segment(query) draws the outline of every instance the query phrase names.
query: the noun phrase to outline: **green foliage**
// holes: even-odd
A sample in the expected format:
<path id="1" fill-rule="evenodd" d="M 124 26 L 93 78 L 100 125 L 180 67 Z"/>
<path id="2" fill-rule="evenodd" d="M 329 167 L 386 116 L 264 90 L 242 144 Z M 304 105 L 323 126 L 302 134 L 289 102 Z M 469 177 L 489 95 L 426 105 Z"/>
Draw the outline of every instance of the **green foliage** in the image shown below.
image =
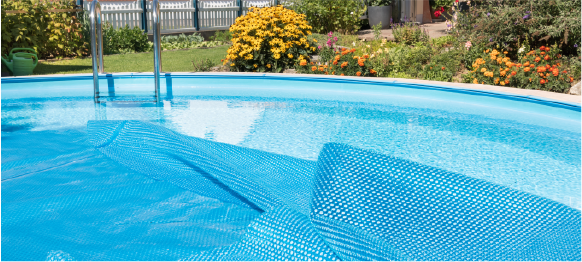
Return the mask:
<path id="1" fill-rule="evenodd" d="M 213 47 L 225 44 L 220 41 L 204 41 L 204 38 L 200 35 L 196 33 L 187 36 L 183 34 L 176 36 L 162 36 L 161 40 L 161 44 L 162 50 L 168 50 L 185 49 L 205 47 Z"/>
<path id="2" fill-rule="evenodd" d="M 425 80 L 432 80 L 450 82 L 453 80 L 453 76 L 458 72 L 461 67 L 461 58 L 462 52 L 458 50 L 454 50 L 446 52 L 440 53 L 432 56 L 428 64 L 424 66 L 423 70 L 421 74 L 421 78 Z"/>
<path id="3" fill-rule="evenodd" d="M 205 72 L 210 71 L 210 69 L 216 64 L 211 61 L 211 60 L 207 58 L 207 59 L 194 60 L 192 61 L 193 69 L 194 72 Z"/>
<path id="4" fill-rule="evenodd" d="M 102 27 L 103 37 L 103 48 L 105 54 L 117 54 L 122 53 L 143 52 L 148 51 L 149 47 L 148 43 L 147 36 L 140 28 L 136 27 L 130 29 L 128 25 L 124 27 L 116 29 L 112 27 L 108 22 Z"/>
<path id="5" fill-rule="evenodd" d="M 431 39 L 430 42 L 433 46 L 440 47 L 444 47 L 453 44 L 454 40 L 455 42 L 455 37 L 448 35 L 447 36 L 443 36 L 438 38 Z"/>
<path id="6" fill-rule="evenodd" d="M 319 62 L 316 65 L 314 62 L 308 63 L 305 60 L 296 65 L 296 69 L 299 73 L 314 74 L 336 75 L 345 76 L 359 76 L 357 77 L 376 76 L 377 72 L 371 68 L 371 64 L 368 55 L 360 56 L 355 56 L 356 49 L 349 49 L 342 48 L 341 51 L 336 51 L 335 56 L 332 60 Z"/>
<path id="7" fill-rule="evenodd" d="M 510 55 L 515 57 L 518 49 L 522 47 L 522 43 L 527 40 L 532 48 L 556 43 L 563 51 L 565 55 L 576 55 L 576 46 L 581 46 L 581 14 L 580 10 L 581 0 L 498 0 L 494 1 L 478 0 L 472 0 L 477 4 L 468 11 L 460 14 L 454 31 L 458 37 L 465 41 L 471 41 L 475 44 L 482 44 L 490 48 L 499 46 L 509 51 Z"/>
<path id="8" fill-rule="evenodd" d="M 410 45 L 419 42 L 425 42 L 425 43 L 429 41 L 429 37 L 427 32 L 419 27 L 417 24 L 410 22 L 406 22 L 401 24 L 392 24 L 393 34 L 396 42 L 405 44 Z"/>
<path id="9" fill-rule="evenodd" d="M 214 35 L 209 38 L 211 41 L 230 42 L 232 38 L 231 32 L 227 30 L 225 31 L 216 31 Z"/>
<path id="10" fill-rule="evenodd" d="M 1 1 L 1 32 L 2 36 L 1 41 L 1 49 L 2 54 L 7 54 L 12 48 L 21 47 L 34 48 L 38 54 L 40 58 L 72 56 L 80 56 L 88 53 L 88 45 L 82 33 L 82 26 L 75 12 L 62 13 L 50 12 L 46 10 L 55 9 L 73 9 L 75 6 L 75 0 L 56 0 L 52 1 L 42 0 L 20 0 L 18 1 Z M 7 10 L 18 10 L 23 11 L 26 13 L 12 14 L 6 14 Z"/>
<path id="11" fill-rule="evenodd" d="M 368 6 L 390 6 L 392 2 L 392 0 L 368 0 L 367 3 Z"/>
<path id="12" fill-rule="evenodd" d="M 433 10 L 437 8 L 444 7 L 449 7 L 453 6 L 453 5 L 455 1 L 453 0 L 430 0 L 429 2 L 431 7 Z"/>
<path id="13" fill-rule="evenodd" d="M 360 0 L 289 0 L 287 6 L 297 12 L 306 15 L 307 20 L 312 27 L 313 25 L 313 31 L 319 33 L 326 33 L 331 31 L 335 32 L 337 31 L 343 34 L 354 33 L 360 28 L 361 24 L 359 17 L 363 15 L 365 11 L 365 7 Z"/>
<path id="14" fill-rule="evenodd" d="M 412 46 L 401 44 L 383 51 L 380 53 L 376 52 L 374 59 L 371 60 L 372 66 L 378 72 L 378 76 L 385 77 L 389 77 L 399 73 L 403 73 L 411 77 L 420 77 L 423 70 L 423 65 L 427 63 L 433 54 L 434 50 L 428 45 L 418 43 L 416 46 Z"/>
<path id="15" fill-rule="evenodd" d="M 380 21 L 380 23 L 374 26 L 372 26 L 374 36 L 374 40 L 379 40 L 381 37 L 381 32 L 382 24 Z"/>

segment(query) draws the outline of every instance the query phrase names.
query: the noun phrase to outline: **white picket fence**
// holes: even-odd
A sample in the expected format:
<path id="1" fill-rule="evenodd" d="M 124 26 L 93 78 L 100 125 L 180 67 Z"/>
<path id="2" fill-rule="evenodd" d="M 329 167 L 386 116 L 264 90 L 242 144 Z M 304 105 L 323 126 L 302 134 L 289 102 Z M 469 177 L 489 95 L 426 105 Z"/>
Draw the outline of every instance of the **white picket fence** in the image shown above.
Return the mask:
<path id="1" fill-rule="evenodd" d="M 237 0 L 220 0 L 202 1 L 198 0 L 198 26 L 200 30 L 221 29 L 228 29 L 234 22 L 240 8 L 237 4 Z M 160 1 L 161 25 L 162 33 L 166 33 L 195 30 L 195 15 L 196 9 L 193 5 L 193 0 L 186 1 Z M 125 27 L 127 24 L 130 28 L 137 27 L 142 28 L 142 17 L 143 9 L 141 0 L 134 1 L 100 2 L 101 6 L 102 18 L 104 22 L 108 22 L 115 28 Z M 260 7 L 275 5 L 275 0 L 243 0 L 241 2 L 243 15 L 247 13 L 250 6 Z M 152 2 L 147 1 L 147 25 L 150 32 L 152 27 Z M 89 6 L 91 2 L 85 1 L 83 4 L 85 10 L 89 10 Z"/>

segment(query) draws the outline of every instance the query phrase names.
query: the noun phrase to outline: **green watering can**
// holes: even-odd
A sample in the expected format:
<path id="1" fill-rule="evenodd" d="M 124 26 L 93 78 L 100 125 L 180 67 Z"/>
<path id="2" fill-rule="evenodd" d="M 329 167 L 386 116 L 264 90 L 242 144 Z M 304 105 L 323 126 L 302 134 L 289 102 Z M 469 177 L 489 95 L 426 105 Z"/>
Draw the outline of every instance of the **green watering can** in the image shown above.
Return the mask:
<path id="1" fill-rule="evenodd" d="M 20 76 L 31 75 L 34 69 L 38 63 L 38 57 L 34 49 L 28 48 L 14 48 L 9 53 L 8 57 L 2 55 L 1 59 L 4 65 L 11 71 L 14 76 Z M 34 53 L 18 52 L 14 53 L 16 51 L 30 51 Z"/>

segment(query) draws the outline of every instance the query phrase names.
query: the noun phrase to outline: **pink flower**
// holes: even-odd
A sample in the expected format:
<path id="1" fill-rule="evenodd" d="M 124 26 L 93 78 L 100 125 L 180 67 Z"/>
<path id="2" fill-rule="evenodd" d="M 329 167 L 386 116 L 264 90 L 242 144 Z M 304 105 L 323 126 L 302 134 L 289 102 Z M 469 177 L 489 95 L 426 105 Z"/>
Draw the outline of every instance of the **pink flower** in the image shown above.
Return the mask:
<path id="1" fill-rule="evenodd" d="M 465 45 L 465 46 L 468 50 L 471 46 L 472 48 L 472 43 L 469 41 L 467 41 Z"/>

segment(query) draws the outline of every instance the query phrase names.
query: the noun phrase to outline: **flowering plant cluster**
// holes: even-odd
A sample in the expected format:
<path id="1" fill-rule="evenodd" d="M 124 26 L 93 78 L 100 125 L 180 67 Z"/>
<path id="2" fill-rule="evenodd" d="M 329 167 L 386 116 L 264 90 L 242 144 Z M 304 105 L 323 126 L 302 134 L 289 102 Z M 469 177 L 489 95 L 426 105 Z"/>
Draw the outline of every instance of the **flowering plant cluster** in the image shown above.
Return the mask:
<path id="1" fill-rule="evenodd" d="M 310 30 L 313 29 L 307 22 L 304 16 L 280 5 L 273 7 L 265 7 L 261 8 L 251 7 L 248 13 L 244 16 L 237 18 L 235 22 L 230 29 L 232 36 L 232 46 L 228 49 L 226 59 L 222 60 L 224 65 L 229 65 L 232 71 L 281 72 L 287 67 L 295 64 L 297 60 L 309 60 L 309 57 L 316 52 L 316 40 L 308 40 L 307 36 L 312 34 Z"/>
<path id="2" fill-rule="evenodd" d="M 510 58 L 506 56 L 507 52 L 500 52 L 495 49 L 491 50 L 487 49 L 483 51 L 483 55 L 472 64 L 473 69 L 469 74 L 474 84 L 486 84 L 517 87 L 519 88 L 538 89 L 559 92 L 567 92 L 574 80 L 570 70 L 561 64 L 559 50 L 556 46 L 550 47 L 543 46 L 538 49 L 533 50 L 520 57 L 517 63 L 510 61 Z"/>
<path id="3" fill-rule="evenodd" d="M 377 72 L 373 69 L 371 67 L 369 60 L 370 56 L 366 54 L 362 56 L 355 56 L 356 49 L 350 49 L 342 48 L 341 51 L 336 51 L 336 56 L 331 60 L 326 63 L 309 63 L 305 60 L 301 60 L 296 68 L 299 73 L 332 75 L 349 76 L 376 76 Z"/>

